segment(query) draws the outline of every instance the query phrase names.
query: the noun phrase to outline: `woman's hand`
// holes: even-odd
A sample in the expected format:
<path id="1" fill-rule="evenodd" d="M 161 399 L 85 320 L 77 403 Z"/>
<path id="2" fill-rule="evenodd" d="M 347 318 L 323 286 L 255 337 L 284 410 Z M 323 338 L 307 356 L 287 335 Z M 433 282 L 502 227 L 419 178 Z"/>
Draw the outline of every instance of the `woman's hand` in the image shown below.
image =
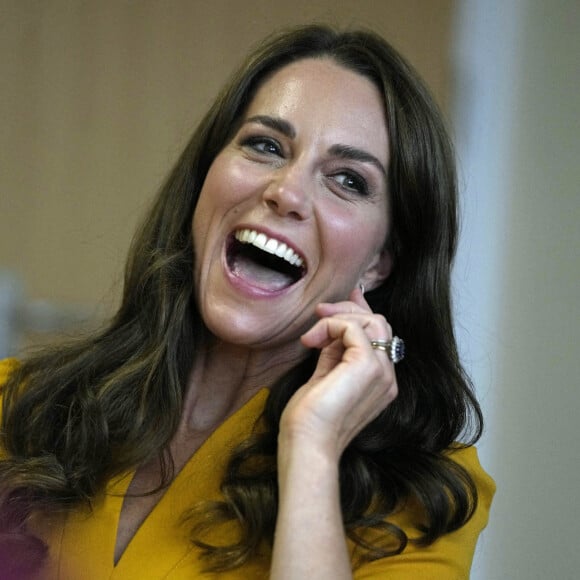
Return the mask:
<path id="1" fill-rule="evenodd" d="M 351 440 L 397 396 L 397 385 L 394 367 L 385 351 L 372 349 L 371 340 L 388 340 L 392 338 L 392 330 L 384 317 L 372 312 L 360 290 L 356 289 L 350 295 L 350 300 L 334 304 L 324 303 L 317 306 L 317 313 L 321 318 L 301 339 L 306 347 L 321 349 L 319 360 L 312 378 L 296 392 L 286 407 L 281 420 L 281 435 L 291 440 L 304 438 L 311 445 L 319 445 L 328 452 L 335 452 L 337 460 Z"/>
<path id="2" fill-rule="evenodd" d="M 279 506 L 270 580 L 296 580 L 306 578 L 339 580 L 352 578 L 351 564 L 345 537 L 340 506 L 339 471 L 340 456 L 350 441 L 397 396 L 397 386 L 394 368 L 385 351 L 372 349 L 371 340 L 387 340 L 392 338 L 392 332 L 384 317 L 372 313 L 359 289 L 351 293 L 349 301 L 333 304 L 320 304 L 316 311 L 321 318 L 302 338 L 303 345 L 321 350 L 316 370 L 310 380 L 296 392 L 287 405 L 281 418 L 278 449 Z"/>

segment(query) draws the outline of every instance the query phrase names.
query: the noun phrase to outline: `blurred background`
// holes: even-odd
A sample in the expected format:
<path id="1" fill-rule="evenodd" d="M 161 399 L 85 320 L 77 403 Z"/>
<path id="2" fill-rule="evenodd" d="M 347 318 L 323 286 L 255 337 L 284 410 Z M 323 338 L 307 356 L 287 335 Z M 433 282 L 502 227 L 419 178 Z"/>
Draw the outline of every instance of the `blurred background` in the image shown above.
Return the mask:
<path id="1" fill-rule="evenodd" d="M 580 517 L 580 384 L 579 248 L 580 244 L 580 1 L 576 0 L 308 0 L 281 1 L 231 0 L 0 0 L 0 356 L 19 354 L 29 345 L 97 324 L 113 311 L 120 295 L 123 262 L 135 225 L 222 83 L 249 48 L 275 28 L 318 20 L 341 26 L 369 26 L 387 38 L 415 65 L 432 89 L 447 117 L 457 145 L 463 205 L 462 240 L 455 271 L 457 331 L 465 363 L 472 375 L 488 421 L 480 446 L 480 458 L 499 486 L 489 526 L 480 541 L 471 577 L 477 580 L 578 579 L 580 552 L 577 547 Z"/>

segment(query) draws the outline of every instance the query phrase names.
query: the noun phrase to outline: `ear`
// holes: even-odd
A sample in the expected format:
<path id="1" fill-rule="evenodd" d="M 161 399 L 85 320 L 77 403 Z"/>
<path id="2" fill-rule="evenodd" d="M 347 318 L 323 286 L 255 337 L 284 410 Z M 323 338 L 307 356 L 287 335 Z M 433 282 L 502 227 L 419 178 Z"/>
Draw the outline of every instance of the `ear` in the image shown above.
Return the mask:
<path id="1" fill-rule="evenodd" d="M 359 283 L 363 285 L 366 291 L 372 290 L 379 286 L 384 280 L 386 280 L 392 270 L 393 262 L 392 256 L 389 250 L 385 249 L 376 254 L 371 263 L 361 277 Z"/>

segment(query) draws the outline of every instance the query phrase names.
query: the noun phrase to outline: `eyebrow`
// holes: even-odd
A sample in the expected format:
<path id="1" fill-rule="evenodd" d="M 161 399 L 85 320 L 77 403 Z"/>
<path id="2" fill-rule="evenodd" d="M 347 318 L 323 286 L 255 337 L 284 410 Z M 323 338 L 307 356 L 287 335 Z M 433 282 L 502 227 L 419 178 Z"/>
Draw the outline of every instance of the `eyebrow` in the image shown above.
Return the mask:
<path id="1" fill-rule="evenodd" d="M 257 115 L 249 118 L 244 122 L 249 123 L 258 123 L 277 131 L 289 138 L 293 140 L 296 136 L 296 132 L 294 128 L 290 123 L 283 119 L 266 115 Z"/>
<path id="2" fill-rule="evenodd" d="M 386 182 L 388 181 L 387 172 L 384 166 L 377 157 L 361 149 L 346 145 L 336 144 L 330 148 L 329 153 L 341 159 L 358 161 L 374 165 L 381 173 Z M 292 124 L 282 118 L 265 115 L 257 115 L 249 118 L 244 122 L 249 123 L 258 123 L 277 131 L 291 139 L 296 138 L 296 132 Z"/>
<path id="3" fill-rule="evenodd" d="M 331 147 L 329 151 L 331 154 L 339 158 L 344 159 L 358 161 L 374 165 L 381 173 L 386 181 L 388 181 L 387 173 L 386 169 L 379 159 L 366 151 L 350 146 L 337 144 Z"/>

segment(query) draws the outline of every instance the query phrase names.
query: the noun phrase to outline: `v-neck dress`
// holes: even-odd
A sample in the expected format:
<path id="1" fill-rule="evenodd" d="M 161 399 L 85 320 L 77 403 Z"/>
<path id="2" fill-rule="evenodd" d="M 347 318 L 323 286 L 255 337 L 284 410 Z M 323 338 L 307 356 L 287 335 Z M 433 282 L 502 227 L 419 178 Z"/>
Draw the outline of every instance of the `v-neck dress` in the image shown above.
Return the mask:
<path id="1" fill-rule="evenodd" d="M 249 436 L 264 407 L 269 390 L 263 389 L 221 425 L 203 444 L 185 465 L 137 531 L 116 565 L 114 561 L 116 534 L 124 495 L 135 472 L 130 472 L 111 481 L 107 487 L 94 501 L 91 510 L 79 509 L 57 519 L 36 518 L 34 532 L 49 545 L 49 560 L 41 575 L 42 580 L 154 580 L 219 579 L 232 580 L 267 579 L 269 575 L 269 553 L 239 568 L 218 574 L 204 573 L 200 550 L 190 543 L 187 526 L 182 523 L 183 512 L 201 501 L 221 499 L 220 484 L 229 455 L 236 444 Z M 429 547 L 420 548 L 410 543 L 402 554 L 363 565 L 354 571 L 355 580 L 385 579 L 402 580 L 463 580 L 468 578 L 473 553 L 478 536 L 487 523 L 490 504 L 495 488 L 493 481 L 480 466 L 475 448 L 453 450 L 451 457 L 468 470 L 476 483 L 479 494 L 478 508 L 470 521 L 458 531 L 445 535 Z M 418 535 L 413 525 L 418 513 L 410 507 L 395 515 L 390 521 L 403 527 L 411 538 Z M 236 523 L 221 525 L 214 539 L 220 543 L 234 541 L 236 537 Z M 16 363 L 7 361 L 0 363 L 0 386 Z"/>

